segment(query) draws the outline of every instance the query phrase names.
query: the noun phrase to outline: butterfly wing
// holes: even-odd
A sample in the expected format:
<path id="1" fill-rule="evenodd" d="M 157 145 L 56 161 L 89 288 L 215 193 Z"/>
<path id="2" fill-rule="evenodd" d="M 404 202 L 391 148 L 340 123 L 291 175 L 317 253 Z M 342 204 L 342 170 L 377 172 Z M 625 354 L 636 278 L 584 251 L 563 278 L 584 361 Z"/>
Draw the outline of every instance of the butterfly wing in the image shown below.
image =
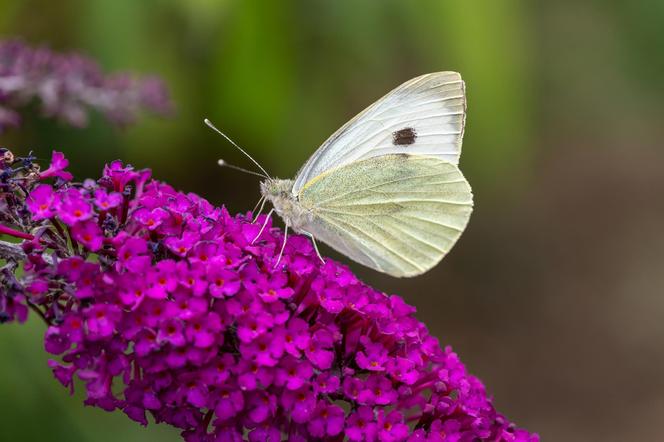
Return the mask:
<path id="1" fill-rule="evenodd" d="M 399 86 L 359 114 L 339 129 L 313 154 L 296 175 L 292 193 L 297 194 L 307 182 L 328 170 L 363 159 L 384 155 L 402 153 L 432 156 L 458 165 L 465 120 L 465 87 L 460 75 L 455 72 L 438 72 L 424 75 L 413 79 Z"/>
<path id="2" fill-rule="evenodd" d="M 471 188 L 456 165 L 435 157 L 401 154 L 390 154 L 358 161 L 330 170 L 305 184 L 298 196 L 299 202 L 314 215 L 313 221 L 302 228 L 340 252 L 360 263 L 374 269 L 397 277 L 414 276 L 425 272 L 437 264 L 453 246 L 467 225 L 472 209 L 472 197 Z"/>

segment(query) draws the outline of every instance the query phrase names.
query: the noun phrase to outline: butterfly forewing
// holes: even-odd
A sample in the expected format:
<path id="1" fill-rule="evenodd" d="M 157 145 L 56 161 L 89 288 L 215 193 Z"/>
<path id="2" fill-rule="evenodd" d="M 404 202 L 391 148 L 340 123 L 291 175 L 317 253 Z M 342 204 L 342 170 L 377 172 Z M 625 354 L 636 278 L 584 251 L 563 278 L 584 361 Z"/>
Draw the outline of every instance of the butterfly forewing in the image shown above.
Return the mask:
<path id="1" fill-rule="evenodd" d="M 298 172 L 292 192 L 296 195 L 306 183 L 327 171 L 356 161 L 383 155 L 404 153 L 414 155 L 424 155 L 441 159 L 453 164 L 458 164 L 465 120 L 465 87 L 460 75 L 455 72 L 438 72 L 417 77 L 401 85 L 386 95 L 343 126 L 328 139 L 312 156 Z"/>
<path id="2" fill-rule="evenodd" d="M 359 263 L 394 276 L 415 276 L 428 270 L 439 262 L 459 238 L 467 223 L 472 209 L 472 195 L 470 187 L 456 165 L 435 157 L 403 154 L 388 154 L 361 160 L 332 169 L 305 184 L 298 195 L 299 202 L 314 214 L 313 222 L 303 228 L 316 237 Z"/>

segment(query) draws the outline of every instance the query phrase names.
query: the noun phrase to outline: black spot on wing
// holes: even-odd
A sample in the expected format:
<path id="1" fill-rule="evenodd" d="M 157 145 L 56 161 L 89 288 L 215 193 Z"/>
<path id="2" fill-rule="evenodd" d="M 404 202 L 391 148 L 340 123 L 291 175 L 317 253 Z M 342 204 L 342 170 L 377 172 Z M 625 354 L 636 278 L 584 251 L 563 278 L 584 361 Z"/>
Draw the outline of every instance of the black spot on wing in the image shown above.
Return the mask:
<path id="1" fill-rule="evenodd" d="M 404 128 L 397 131 L 393 132 L 393 145 L 410 145 L 414 143 L 417 137 L 416 131 L 412 128 Z"/>

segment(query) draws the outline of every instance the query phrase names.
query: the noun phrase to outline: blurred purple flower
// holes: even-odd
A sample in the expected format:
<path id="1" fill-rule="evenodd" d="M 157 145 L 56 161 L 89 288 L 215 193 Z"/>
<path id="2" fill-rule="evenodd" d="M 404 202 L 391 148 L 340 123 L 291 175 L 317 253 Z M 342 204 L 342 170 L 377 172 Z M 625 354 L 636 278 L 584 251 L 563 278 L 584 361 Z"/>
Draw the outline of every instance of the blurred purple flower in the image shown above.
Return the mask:
<path id="1" fill-rule="evenodd" d="M 54 117 L 74 127 L 86 127 L 88 120 L 88 109 L 93 109 L 102 113 L 112 122 L 121 126 L 133 123 L 142 110 L 163 116 L 172 113 L 173 107 L 166 89 L 162 82 L 154 77 L 140 77 L 127 73 L 104 74 L 99 65 L 92 60 L 79 54 L 61 54 L 42 47 L 32 47 L 18 40 L 0 40 L 0 133 L 10 127 L 20 126 L 21 119 L 18 109 L 35 100 L 39 101 L 41 112 L 47 117 Z"/>
<path id="2" fill-rule="evenodd" d="M 75 376 L 84 381 L 88 404 L 110 411 L 118 408 L 143 426 L 148 424 L 147 415 L 181 429 L 185 441 L 287 440 L 418 441 L 471 441 L 536 442 L 539 436 L 517 428 L 496 411 L 480 380 L 470 375 L 451 348 L 442 348 L 414 316 L 415 309 L 398 297 L 378 292 L 359 281 L 347 268 L 329 259 L 322 266 L 307 238 L 290 237 L 280 264 L 274 269 L 284 233 L 271 227 L 252 245 L 264 217 L 253 223 L 249 215 L 232 215 L 195 195 L 178 192 L 166 184 L 149 180 L 149 173 L 115 162 L 105 168 L 101 179 L 80 184 L 63 179 L 65 158 L 55 152 L 49 173 L 40 174 L 30 159 L 11 159 L 1 163 L 0 185 L 5 189 L 0 209 L 2 231 L 26 239 L 0 274 L 0 321 L 24 321 L 29 307 L 47 322 L 45 349 L 59 358 L 48 362 L 57 380 L 73 392 Z M 23 256 L 24 273 L 17 279 L 17 256 Z M 56 178 L 50 186 L 42 180 Z"/>

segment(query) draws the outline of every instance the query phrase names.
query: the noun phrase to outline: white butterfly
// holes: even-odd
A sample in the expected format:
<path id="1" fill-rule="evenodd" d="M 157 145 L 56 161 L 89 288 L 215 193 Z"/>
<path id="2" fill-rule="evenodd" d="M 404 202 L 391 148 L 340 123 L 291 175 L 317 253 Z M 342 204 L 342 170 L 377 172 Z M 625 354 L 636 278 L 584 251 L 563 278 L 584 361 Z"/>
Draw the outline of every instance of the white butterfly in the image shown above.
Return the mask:
<path id="1" fill-rule="evenodd" d="M 399 86 L 348 122 L 323 143 L 299 171 L 294 180 L 273 179 L 258 165 L 267 179 L 261 183 L 262 202 L 270 201 L 283 220 L 286 226 L 323 242 L 361 264 L 396 277 L 416 276 L 430 270 L 448 253 L 467 225 L 472 209 L 472 191 L 458 167 L 465 121 L 465 87 L 460 75 L 455 72 L 438 72 L 417 77 Z"/>

